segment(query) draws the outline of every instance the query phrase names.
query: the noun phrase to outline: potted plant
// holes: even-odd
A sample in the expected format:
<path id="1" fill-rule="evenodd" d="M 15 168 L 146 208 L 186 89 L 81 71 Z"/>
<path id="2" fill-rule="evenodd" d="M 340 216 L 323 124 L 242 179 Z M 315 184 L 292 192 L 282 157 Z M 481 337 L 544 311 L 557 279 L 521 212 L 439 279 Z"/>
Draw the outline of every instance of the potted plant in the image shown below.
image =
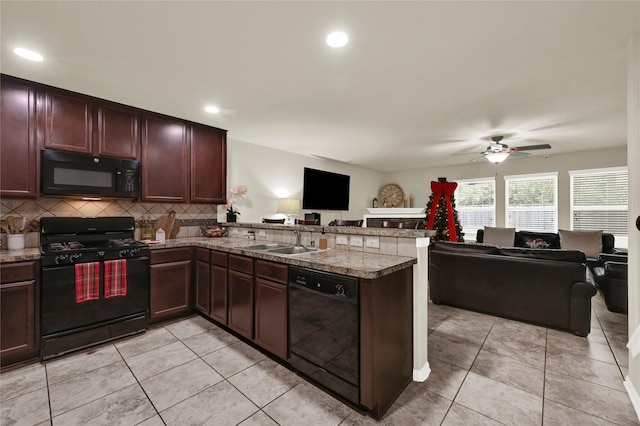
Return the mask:
<path id="1" fill-rule="evenodd" d="M 233 186 L 230 190 L 231 197 L 227 200 L 226 208 L 226 212 L 227 222 L 237 222 L 237 215 L 241 215 L 239 211 L 234 209 L 233 205 L 237 198 L 241 197 L 247 193 L 247 188 L 243 184 L 238 186 Z"/>

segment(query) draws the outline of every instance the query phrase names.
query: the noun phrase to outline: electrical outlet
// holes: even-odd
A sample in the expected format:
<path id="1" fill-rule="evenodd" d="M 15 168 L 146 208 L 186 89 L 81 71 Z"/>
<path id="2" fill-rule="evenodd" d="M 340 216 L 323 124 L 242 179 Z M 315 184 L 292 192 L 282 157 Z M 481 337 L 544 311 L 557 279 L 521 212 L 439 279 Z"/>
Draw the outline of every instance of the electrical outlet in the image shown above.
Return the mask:
<path id="1" fill-rule="evenodd" d="M 347 245 L 348 243 L 348 237 L 346 236 L 336 236 L 336 245 Z"/>
<path id="2" fill-rule="evenodd" d="M 266 237 L 266 231 L 264 230 L 259 230 L 258 232 L 258 236 L 261 237 Z"/>
<path id="3" fill-rule="evenodd" d="M 363 240 L 361 236 L 351 236 L 350 239 L 350 245 L 354 247 L 362 247 L 363 245 Z"/>
<path id="4" fill-rule="evenodd" d="M 379 237 L 365 237 L 365 246 L 368 248 L 379 248 L 380 246 L 380 244 Z"/>

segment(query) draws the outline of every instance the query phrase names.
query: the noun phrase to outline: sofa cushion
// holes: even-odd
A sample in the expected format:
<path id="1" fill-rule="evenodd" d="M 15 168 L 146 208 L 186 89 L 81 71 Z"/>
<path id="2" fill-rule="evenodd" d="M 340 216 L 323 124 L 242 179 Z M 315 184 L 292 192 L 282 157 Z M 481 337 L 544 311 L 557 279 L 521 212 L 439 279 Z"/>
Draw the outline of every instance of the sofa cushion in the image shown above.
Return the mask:
<path id="1" fill-rule="evenodd" d="M 586 259 L 585 255 L 582 251 L 576 250 L 554 249 L 543 249 L 513 248 L 500 248 L 500 254 L 507 256 L 531 258 L 546 260 L 581 263 L 585 263 Z"/>
<path id="2" fill-rule="evenodd" d="M 602 251 L 602 231 L 579 231 L 559 230 L 561 248 L 565 249 L 578 250 L 583 251 L 588 258 L 596 258 Z"/>
<path id="3" fill-rule="evenodd" d="M 536 232 L 528 231 L 518 231 L 516 234 L 516 247 L 533 248 L 561 249 L 559 235 L 555 233 Z"/>
<path id="4" fill-rule="evenodd" d="M 483 242 L 486 244 L 492 244 L 498 246 L 510 247 L 514 246 L 515 238 L 515 228 L 511 228 L 491 227 L 485 226 L 484 231 Z"/>
<path id="5" fill-rule="evenodd" d="M 477 254 L 499 254 L 499 248 L 493 245 L 476 243 L 471 244 L 459 242 L 437 241 L 432 244 L 432 250 L 436 250 L 441 252 L 454 253 Z"/>

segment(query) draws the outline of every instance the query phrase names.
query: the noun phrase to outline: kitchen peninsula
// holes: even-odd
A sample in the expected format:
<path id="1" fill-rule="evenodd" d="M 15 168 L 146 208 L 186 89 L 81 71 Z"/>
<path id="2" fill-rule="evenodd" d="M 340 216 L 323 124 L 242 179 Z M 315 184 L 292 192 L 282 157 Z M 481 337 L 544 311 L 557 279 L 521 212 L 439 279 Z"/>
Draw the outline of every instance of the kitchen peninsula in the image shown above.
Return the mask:
<path id="1" fill-rule="evenodd" d="M 322 227 L 257 224 L 228 224 L 228 236 L 219 238 L 182 238 L 151 245 L 151 293 L 150 320 L 155 323 L 189 314 L 194 310 L 268 353 L 281 362 L 377 418 L 382 416 L 412 379 L 413 355 L 413 298 L 414 266 L 419 262 L 416 255 L 404 255 L 416 250 L 416 241 L 426 236 L 425 231 L 417 231 L 323 227 L 329 238 L 329 249 L 300 254 L 286 255 L 252 249 L 251 246 L 268 244 L 293 245 L 295 241 L 294 230 L 300 231 L 302 244 L 310 247 L 322 231 Z M 289 349 L 300 337 L 291 328 L 289 312 L 300 305 L 291 298 L 291 272 L 295 267 L 355 279 L 358 285 L 357 314 L 354 324 L 357 329 L 357 382 L 355 399 L 340 392 L 340 388 L 323 381 L 324 369 L 304 370 L 292 365 Z M 25 253 L 2 252 L 1 263 L 38 259 L 37 249 Z M 329 304 L 323 312 L 323 321 L 342 327 L 336 306 Z M 347 238 L 347 245 L 335 244 L 343 236 Z M 342 361 L 338 353 L 335 360 Z"/>

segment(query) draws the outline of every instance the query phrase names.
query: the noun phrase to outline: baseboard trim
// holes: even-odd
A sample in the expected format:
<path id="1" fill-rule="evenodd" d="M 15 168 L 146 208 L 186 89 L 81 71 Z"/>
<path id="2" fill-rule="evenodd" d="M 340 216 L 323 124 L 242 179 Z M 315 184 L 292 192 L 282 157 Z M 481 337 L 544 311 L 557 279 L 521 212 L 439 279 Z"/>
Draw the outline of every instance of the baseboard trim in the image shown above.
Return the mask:
<path id="1" fill-rule="evenodd" d="M 629 349 L 633 358 L 635 359 L 640 353 L 640 325 L 638 325 L 631 336 L 627 344 L 627 346 Z"/>
<path id="2" fill-rule="evenodd" d="M 640 421 L 640 396 L 630 380 L 629 376 L 626 376 L 624 382 L 623 382 L 631 401 L 639 421 Z"/>
<path id="3" fill-rule="evenodd" d="M 429 377 L 431 370 L 428 362 L 426 362 L 424 366 L 420 369 L 419 370 L 415 369 L 413 371 L 413 381 L 419 382 L 423 382 Z"/>

